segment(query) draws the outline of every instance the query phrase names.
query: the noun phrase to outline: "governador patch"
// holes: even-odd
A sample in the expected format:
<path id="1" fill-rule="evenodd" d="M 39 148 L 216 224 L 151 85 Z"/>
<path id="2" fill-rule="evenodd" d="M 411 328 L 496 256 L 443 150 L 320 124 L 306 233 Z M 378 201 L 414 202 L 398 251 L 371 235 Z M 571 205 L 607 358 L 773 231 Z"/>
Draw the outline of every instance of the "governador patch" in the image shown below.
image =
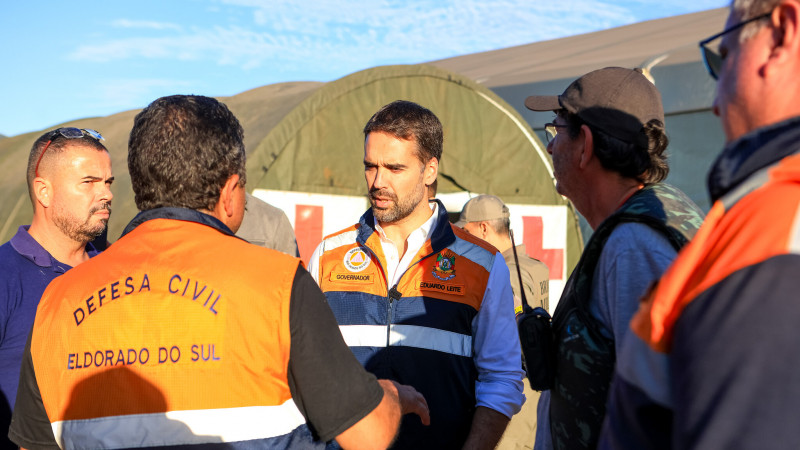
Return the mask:
<path id="1" fill-rule="evenodd" d="M 360 272 L 366 269 L 370 265 L 371 259 L 363 249 L 356 247 L 347 252 L 344 257 L 343 262 L 347 269 L 352 272 Z"/>
<path id="2" fill-rule="evenodd" d="M 444 249 L 437 257 L 433 272 L 433 276 L 439 280 L 443 281 L 447 281 L 455 277 L 455 264 L 456 254 L 448 249 Z"/>
<path id="3" fill-rule="evenodd" d="M 343 272 L 332 272 L 330 276 L 330 281 L 335 282 L 342 282 L 365 283 L 372 283 L 374 280 L 374 274 L 358 274 Z"/>

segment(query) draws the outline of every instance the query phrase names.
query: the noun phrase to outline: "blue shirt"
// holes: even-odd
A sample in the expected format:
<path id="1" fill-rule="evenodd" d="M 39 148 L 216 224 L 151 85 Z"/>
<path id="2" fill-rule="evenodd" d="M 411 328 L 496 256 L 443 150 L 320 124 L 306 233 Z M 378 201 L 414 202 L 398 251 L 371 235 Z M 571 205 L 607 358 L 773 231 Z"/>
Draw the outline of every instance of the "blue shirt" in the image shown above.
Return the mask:
<path id="1" fill-rule="evenodd" d="M 72 267 L 54 259 L 28 232 L 29 226 L 22 226 L 11 240 L 0 246 L 0 362 L 0 410 L 13 411 L 18 385 L 20 366 L 25 345 L 32 326 L 39 301 L 45 289 L 51 281 Z M 10 414 L 8 418 L 0 417 L 0 434 L 5 436 L 10 420 Z M 86 250 L 90 257 L 99 254 L 91 244 L 87 244 Z"/>
<path id="2" fill-rule="evenodd" d="M 604 246 L 594 274 L 594 279 L 589 307 L 593 318 L 600 324 L 601 333 L 614 340 L 616 355 L 620 354 L 625 337 L 629 329 L 628 325 L 631 318 L 638 308 L 640 299 L 652 282 L 660 277 L 678 253 L 664 235 L 647 225 L 639 223 L 622 223 L 613 230 Z M 549 450 L 553 449 L 549 418 L 550 392 L 545 390 L 540 398 L 537 410 L 538 423 L 534 448 L 538 450 Z"/>

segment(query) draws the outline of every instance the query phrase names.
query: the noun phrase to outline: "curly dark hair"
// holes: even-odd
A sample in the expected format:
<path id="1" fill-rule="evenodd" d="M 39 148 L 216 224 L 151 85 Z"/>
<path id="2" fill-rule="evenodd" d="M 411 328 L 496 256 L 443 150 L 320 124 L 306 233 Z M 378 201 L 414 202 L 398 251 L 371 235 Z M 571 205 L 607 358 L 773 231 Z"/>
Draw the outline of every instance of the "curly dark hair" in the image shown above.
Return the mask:
<path id="1" fill-rule="evenodd" d="M 220 191 L 229 177 L 235 174 L 240 176 L 239 184 L 244 187 L 246 180 L 246 158 L 243 138 L 244 132 L 238 120 L 224 104 L 212 98 L 192 95 L 175 95 L 157 99 L 136 116 L 129 140 L 128 166 L 137 207 L 142 211 L 166 206 L 205 210 L 213 209 L 219 200 Z"/>
<path id="2" fill-rule="evenodd" d="M 614 137 L 594 126 L 585 122 L 575 114 L 563 110 L 556 113 L 566 121 L 568 135 L 573 139 L 577 137 L 583 124 L 587 125 L 592 133 L 594 144 L 594 152 L 605 169 L 617 172 L 626 177 L 635 179 L 646 185 L 657 183 L 666 179 L 669 172 L 666 150 L 669 142 L 663 123 L 659 120 L 653 119 L 643 126 L 641 131 L 647 138 L 647 144 L 646 148 L 637 143 L 630 143 Z"/>

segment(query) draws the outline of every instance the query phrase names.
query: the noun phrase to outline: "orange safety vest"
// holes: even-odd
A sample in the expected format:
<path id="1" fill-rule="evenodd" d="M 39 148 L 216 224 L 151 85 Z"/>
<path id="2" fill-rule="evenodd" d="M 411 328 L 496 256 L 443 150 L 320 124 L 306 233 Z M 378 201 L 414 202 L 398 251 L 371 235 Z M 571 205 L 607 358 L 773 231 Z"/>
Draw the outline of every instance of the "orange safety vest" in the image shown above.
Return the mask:
<path id="1" fill-rule="evenodd" d="M 157 218 L 140 224 L 101 255 L 71 270 L 48 287 L 39 306 L 32 334 L 31 353 L 41 397 L 57 441 L 63 447 L 135 447 L 225 442 L 273 445 L 297 432 L 308 433 L 305 420 L 292 399 L 287 379 L 290 349 L 289 298 L 299 259 L 249 244 L 212 227 L 191 221 Z"/>

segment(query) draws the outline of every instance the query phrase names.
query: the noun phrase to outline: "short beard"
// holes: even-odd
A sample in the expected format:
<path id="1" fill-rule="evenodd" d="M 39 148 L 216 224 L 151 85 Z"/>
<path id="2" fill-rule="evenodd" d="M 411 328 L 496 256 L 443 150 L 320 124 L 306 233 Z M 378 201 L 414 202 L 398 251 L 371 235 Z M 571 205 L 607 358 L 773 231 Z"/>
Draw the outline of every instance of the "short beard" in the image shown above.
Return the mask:
<path id="1" fill-rule="evenodd" d="M 399 201 L 396 194 L 387 190 L 374 189 L 370 191 L 370 200 L 374 217 L 381 223 L 393 223 L 408 217 L 425 198 L 427 193 L 427 189 L 424 184 L 418 184 L 414 191 L 407 197 Z M 375 195 L 376 196 L 392 199 L 392 207 L 385 209 L 380 209 L 376 207 Z"/>
<path id="2" fill-rule="evenodd" d="M 102 210 L 108 210 L 110 216 L 111 211 L 111 207 L 109 203 L 101 203 L 103 204 L 91 208 L 87 218 L 82 222 L 77 218 L 69 213 L 60 210 L 53 218 L 53 222 L 59 229 L 63 233 L 69 238 L 75 241 L 85 244 L 92 241 L 99 236 L 106 230 L 107 224 L 107 219 L 102 219 L 100 223 L 92 225 L 90 222 L 95 212 Z"/>

